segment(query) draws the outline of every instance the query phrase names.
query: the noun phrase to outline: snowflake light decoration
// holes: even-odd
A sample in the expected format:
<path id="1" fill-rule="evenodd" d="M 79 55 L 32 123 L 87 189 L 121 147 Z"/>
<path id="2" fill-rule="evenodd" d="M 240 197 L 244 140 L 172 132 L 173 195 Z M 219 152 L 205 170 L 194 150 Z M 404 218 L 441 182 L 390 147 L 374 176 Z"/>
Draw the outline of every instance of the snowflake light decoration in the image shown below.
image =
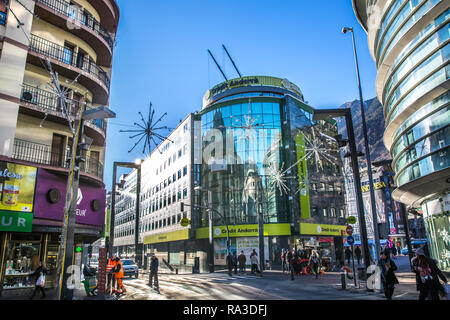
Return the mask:
<path id="1" fill-rule="evenodd" d="M 305 134 L 305 140 L 306 144 L 305 149 L 305 156 L 299 160 L 304 160 L 304 159 L 308 160 L 312 157 L 314 157 L 314 161 L 316 169 L 316 172 L 319 172 L 319 167 L 323 170 L 323 160 L 328 162 L 332 164 L 336 163 L 338 159 L 328 153 L 328 149 L 322 139 L 320 139 L 320 136 L 332 141 L 336 141 L 335 139 L 323 133 L 316 129 L 317 128 L 311 127 L 312 135 L 312 139 L 309 139 Z M 302 145 L 298 147 L 303 147 Z"/>
<path id="2" fill-rule="evenodd" d="M 155 110 L 152 110 L 152 103 L 150 103 L 149 109 L 148 120 L 146 121 L 143 116 L 141 112 L 137 112 L 141 116 L 142 125 L 135 122 L 134 125 L 139 128 L 136 130 L 120 130 L 120 132 L 131 132 L 138 133 L 133 136 L 130 136 L 130 139 L 139 138 L 139 139 L 134 145 L 127 153 L 131 153 L 138 144 L 145 138 L 144 145 L 142 153 L 145 154 L 148 146 L 148 155 L 152 150 L 151 145 L 152 141 L 153 143 L 160 153 L 163 153 L 159 150 L 158 146 L 161 141 L 168 140 L 173 143 L 171 140 L 158 133 L 157 131 L 166 129 L 170 130 L 167 126 L 155 127 L 167 114 L 167 112 L 162 115 L 158 120 L 154 122 L 154 118 Z M 159 139 L 160 141 L 158 142 L 154 139 Z"/>

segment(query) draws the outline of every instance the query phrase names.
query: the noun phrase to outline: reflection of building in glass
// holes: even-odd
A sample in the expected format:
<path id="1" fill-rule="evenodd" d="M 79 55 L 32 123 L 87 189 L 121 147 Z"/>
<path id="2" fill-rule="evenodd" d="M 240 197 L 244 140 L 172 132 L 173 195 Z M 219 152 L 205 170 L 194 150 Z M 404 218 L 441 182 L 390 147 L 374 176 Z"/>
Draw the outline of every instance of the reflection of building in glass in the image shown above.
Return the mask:
<path id="1" fill-rule="evenodd" d="M 187 117 L 169 136 L 174 145 L 167 140 L 161 143 L 162 154 L 155 150 L 142 164 L 142 183 L 140 241 L 144 246 L 144 254 L 148 257 L 153 254 L 159 255 L 163 269 L 166 262 L 183 271 L 192 272 L 192 267 L 199 261 L 200 271 L 207 270 L 209 246 L 209 222 L 207 209 L 189 206 L 193 204 L 205 207 L 209 205 L 208 193 L 194 190 L 195 186 L 211 189 L 212 193 L 212 206 L 215 210 L 213 222 L 215 265 L 224 265 L 226 249 L 226 227 L 228 223 L 232 251 L 243 251 L 249 255 L 254 248 L 259 252 L 258 223 L 259 211 L 264 214 L 265 258 L 273 263 L 280 263 L 281 249 L 294 246 L 307 252 L 314 248 L 322 248 L 325 260 L 332 260 L 335 247 L 342 247 L 342 236 L 345 231 L 345 218 L 344 183 L 338 146 L 333 137 L 338 133 L 334 120 L 314 122 L 312 118 L 314 109 L 306 104 L 299 89 L 286 80 L 269 77 L 245 77 L 220 84 L 207 92 L 202 110 Z M 131 196 L 133 192 L 133 173 L 124 178 L 126 182 L 120 194 L 129 192 L 130 200 L 120 199 L 120 214 L 116 213 L 116 231 L 120 233 L 115 239 L 116 250 L 126 255 L 134 223 L 126 220 L 134 214 Z M 190 224 L 184 227 L 180 224 L 181 217 L 189 219 Z M 186 204 L 184 213 L 180 212 L 180 202 Z M 130 211 L 121 205 L 129 202 Z"/>
<path id="2" fill-rule="evenodd" d="M 448 207 L 444 200 L 449 194 L 450 178 L 450 114 L 449 107 L 450 67 L 448 63 L 450 55 L 449 32 L 450 7 L 448 1 L 421 1 L 411 0 L 375 1 L 353 0 L 355 14 L 368 35 L 369 48 L 377 66 L 378 72 L 376 86 L 378 99 L 383 104 L 386 123 L 384 142 L 393 157 L 394 180 L 396 187 L 393 193 L 393 198 L 406 204 L 409 208 L 423 208 L 432 256 L 437 259 L 442 267 L 450 269 L 450 260 L 446 254 L 450 248 L 441 242 L 438 230 L 449 225 Z"/>

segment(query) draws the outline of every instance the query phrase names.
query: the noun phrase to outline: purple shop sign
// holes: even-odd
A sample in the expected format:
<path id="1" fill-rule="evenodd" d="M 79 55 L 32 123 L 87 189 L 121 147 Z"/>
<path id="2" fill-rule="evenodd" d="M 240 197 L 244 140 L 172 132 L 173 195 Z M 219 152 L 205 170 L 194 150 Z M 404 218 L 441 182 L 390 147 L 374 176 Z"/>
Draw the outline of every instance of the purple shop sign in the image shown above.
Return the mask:
<path id="1" fill-rule="evenodd" d="M 44 219 L 62 221 L 64 210 L 64 206 L 67 184 L 67 177 L 54 174 L 44 169 L 39 168 L 37 178 L 34 212 L 34 217 Z M 78 193 L 78 201 L 76 223 L 81 224 L 99 226 L 103 226 L 105 222 L 105 212 L 106 190 L 102 188 L 90 186 L 84 183 L 80 183 L 80 187 Z M 60 196 L 58 202 L 58 193 Z"/>

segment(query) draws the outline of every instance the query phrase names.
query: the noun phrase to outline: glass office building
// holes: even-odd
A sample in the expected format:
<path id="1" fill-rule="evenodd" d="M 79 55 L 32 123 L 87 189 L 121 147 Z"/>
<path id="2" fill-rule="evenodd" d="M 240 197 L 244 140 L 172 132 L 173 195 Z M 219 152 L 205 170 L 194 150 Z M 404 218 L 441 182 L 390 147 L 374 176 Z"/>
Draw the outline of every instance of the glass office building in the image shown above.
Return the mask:
<path id="1" fill-rule="evenodd" d="M 265 259 L 278 262 L 282 248 L 289 246 L 307 250 L 315 247 L 323 249 L 326 256 L 332 259 L 335 245 L 342 246 L 342 235 L 345 229 L 345 217 L 344 182 L 338 146 L 334 138 L 337 133 L 337 126 L 334 120 L 313 122 L 314 109 L 305 103 L 300 89 L 285 79 L 256 76 L 236 79 L 217 85 L 205 94 L 203 109 L 197 115 L 199 135 L 202 155 L 197 155 L 198 171 L 194 183 L 212 191 L 212 204 L 218 213 L 214 215 L 213 223 L 216 235 L 216 259 L 224 260 L 226 248 L 225 227 L 228 223 L 232 250 L 244 251 L 258 248 L 258 214 L 263 214 L 266 246 Z M 197 239 L 207 238 L 208 215 L 207 210 L 198 208 Z M 208 193 L 196 190 L 196 202 L 201 205 L 209 202 Z"/>
<path id="2" fill-rule="evenodd" d="M 426 222 L 430 252 L 443 269 L 450 270 L 450 242 L 447 235 L 450 231 L 450 206 L 448 202 L 450 183 L 450 113 L 449 108 L 450 68 L 449 64 L 450 50 L 450 12 L 449 1 L 439 0 L 352 0 L 355 14 L 368 35 L 369 48 L 377 66 L 378 72 L 376 83 L 377 95 L 384 107 L 386 126 L 384 141 L 392 156 L 397 188 L 393 193 L 394 199 L 404 203 L 410 208 L 422 208 Z"/>

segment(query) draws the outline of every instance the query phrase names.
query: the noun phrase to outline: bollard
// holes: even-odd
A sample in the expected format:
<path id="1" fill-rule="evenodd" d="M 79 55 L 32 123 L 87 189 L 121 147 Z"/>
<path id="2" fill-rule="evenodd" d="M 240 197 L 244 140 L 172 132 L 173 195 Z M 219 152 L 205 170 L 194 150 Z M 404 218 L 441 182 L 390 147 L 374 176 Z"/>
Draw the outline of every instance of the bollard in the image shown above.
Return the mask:
<path id="1" fill-rule="evenodd" d="M 341 284 L 342 290 L 346 290 L 346 276 L 347 276 L 345 271 L 341 272 Z"/>

